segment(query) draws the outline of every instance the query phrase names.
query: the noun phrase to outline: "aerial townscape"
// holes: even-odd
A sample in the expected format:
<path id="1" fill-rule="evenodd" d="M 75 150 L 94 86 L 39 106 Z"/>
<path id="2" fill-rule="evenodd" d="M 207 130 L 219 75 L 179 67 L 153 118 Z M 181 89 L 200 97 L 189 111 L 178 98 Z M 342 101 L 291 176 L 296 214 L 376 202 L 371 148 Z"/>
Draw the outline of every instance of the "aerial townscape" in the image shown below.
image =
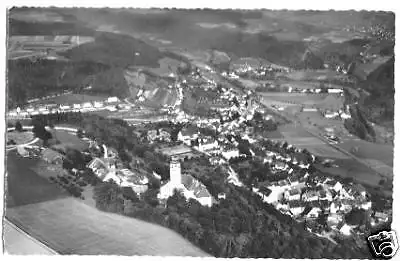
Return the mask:
<path id="1" fill-rule="evenodd" d="M 263 258 L 300 258 L 359 259 L 372 257 L 365 238 L 378 231 L 391 229 L 393 217 L 394 74 L 394 14 L 389 12 L 357 11 L 221 10 L 53 8 L 11 8 L 8 13 L 6 147 L 5 251 L 18 254 L 25 244 L 13 242 L 17 230 L 53 254 L 195 256 Z"/>

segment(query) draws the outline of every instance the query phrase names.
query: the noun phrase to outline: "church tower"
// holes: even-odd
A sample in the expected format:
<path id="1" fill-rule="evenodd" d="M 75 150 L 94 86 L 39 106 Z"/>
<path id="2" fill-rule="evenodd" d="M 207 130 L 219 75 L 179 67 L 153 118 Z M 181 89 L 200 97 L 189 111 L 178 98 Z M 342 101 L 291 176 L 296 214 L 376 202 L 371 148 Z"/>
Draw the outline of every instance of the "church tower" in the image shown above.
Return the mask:
<path id="1" fill-rule="evenodd" d="M 171 160 L 170 165 L 170 181 L 174 186 L 178 186 L 181 185 L 181 167 L 180 163 L 178 159 L 173 157 Z"/>

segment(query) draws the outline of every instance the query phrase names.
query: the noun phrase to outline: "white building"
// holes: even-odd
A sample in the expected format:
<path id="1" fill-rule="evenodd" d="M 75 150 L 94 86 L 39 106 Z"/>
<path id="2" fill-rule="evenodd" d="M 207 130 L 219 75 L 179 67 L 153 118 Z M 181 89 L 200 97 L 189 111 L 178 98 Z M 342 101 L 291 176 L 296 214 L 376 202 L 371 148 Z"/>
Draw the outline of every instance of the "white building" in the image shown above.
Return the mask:
<path id="1" fill-rule="evenodd" d="M 330 213 L 334 214 L 337 213 L 338 209 L 339 211 L 339 206 L 334 202 L 333 201 L 330 205 Z"/>
<path id="2" fill-rule="evenodd" d="M 71 106 L 69 105 L 60 105 L 60 107 L 58 107 L 62 110 L 67 110 L 71 109 Z"/>
<path id="3" fill-rule="evenodd" d="M 361 206 L 362 209 L 367 210 L 371 209 L 372 207 L 372 202 L 370 201 L 366 201 L 368 202 L 364 202 Z"/>
<path id="4" fill-rule="evenodd" d="M 292 189 L 285 192 L 285 198 L 286 198 L 290 201 L 296 200 L 300 200 L 301 190 L 299 189 Z"/>
<path id="5" fill-rule="evenodd" d="M 333 94 L 339 94 L 343 93 L 343 89 L 335 88 L 329 88 L 328 91 L 328 93 Z"/>
<path id="6" fill-rule="evenodd" d="M 351 114 L 350 113 L 342 112 L 340 115 L 341 118 L 345 120 L 346 119 L 350 119 L 351 118 Z"/>
<path id="7" fill-rule="evenodd" d="M 199 137 L 199 132 L 197 128 L 193 127 L 189 127 L 180 131 L 177 136 L 177 140 L 182 142 L 189 146 L 191 145 L 191 142 Z"/>
<path id="8" fill-rule="evenodd" d="M 116 102 L 120 102 L 119 101 L 118 97 L 114 97 L 116 96 L 112 97 L 108 97 L 107 100 L 108 103 Z"/>
<path id="9" fill-rule="evenodd" d="M 104 106 L 103 102 L 95 101 L 94 103 L 94 107 L 97 108 L 102 108 Z"/>
<path id="10" fill-rule="evenodd" d="M 351 235 L 352 229 L 349 225 L 345 224 L 340 228 L 340 232 L 345 235 L 347 236 Z"/>
<path id="11" fill-rule="evenodd" d="M 204 185 L 190 175 L 181 175 L 181 169 L 180 162 L 176 159 L 172 159 L 170 165 L 170 181 L 160 187 L 160 191 L 157 197 L 161 200 L 165 200 L 174 194 L 175 190 L 179 191 L 183 194 L 186 199 L 192 198 L 198 201 L 202 205 L 211 207 L 213 203 L 213 198 Z"/>
<path id="12" fill-rule="evenodd" d="M 228 160 L 235 157 L 239 157 L 239 150 L 235 149 L 230 149 L 232 150 L 223 151 L 222 154 L 223 157 Z"/>
<path id="13" fill-rule="evenodd" d="M 303 108 L 302 111 L 305 112 L 316 112 L 319 110 L 316 108 Z"/>
<path id="14" fill-rule="evenodd" d="M 207 141 L 203 143 L 203 141 L 200 141 L 199 144 L 199 150 L 203 152 L 206 151 L 211 150 L 215 148 L 218 148 L 218 143 L 215 139 L 215 141 L 208 141 L 207 143 Z"/>
<path id="15" fill-rule="evenodd" d="M 329 112 L 325 113 L 324 117 L 329 119 L 334 118 L 339 116 L 339 113 L 337 112 Z"/>
<path id="16" fill-rule="evenodd" d="M 313 207 L 307 215 L 308 218 L 317 218 L 321 211 L 321 209 L 317 207 Z"/>
<path id="17" fill-rule="evenodd" d="M 93 107 L 93 106 L 91 102 L 86 102 L 82 104 L 82 108 L 88 109 Z"/>

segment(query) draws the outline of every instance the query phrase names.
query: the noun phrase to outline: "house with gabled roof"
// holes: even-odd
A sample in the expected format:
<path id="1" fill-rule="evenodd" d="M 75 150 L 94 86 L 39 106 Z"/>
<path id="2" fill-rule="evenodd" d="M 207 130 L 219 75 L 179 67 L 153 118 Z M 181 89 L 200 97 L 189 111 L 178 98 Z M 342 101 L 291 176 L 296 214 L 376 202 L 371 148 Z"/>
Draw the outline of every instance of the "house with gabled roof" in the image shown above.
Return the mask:
<path id="1" fill-rule="evenodd" d="M 285 198 L 289 201 L 298 200 L 300 200 L 301 190 L 298 188 L 293 188 L 295 189 L 291 189 L 284 192 L 284 194 Z"/>
<path id="2" fill-rule="evenodd" d="M 318 207 L 312 207 L 312 209 L 307 213 L 306 217 L 309 218 L 317 218 L 320 213 L 321 213 L 321 209 Z"/>
<path id="3" fill-rule="evenodd" d="M 304 210 L 304 206 L 302 202 L 298 200 L 293 200 L 288 203 L 289 207 L 290 214 L 291 212 L 293 216 L 297 216 L 301 214 Z"/>
<path id="4" fill-rule="evenodd" d="M 197 127 L 191 125 L 186 128 L 183 129 L 178 133 L 177 140 L 181 141 L 186 144 L 190 146 L 192 140 L 194 140 L 198 138 L 200 133 Z"/>
<path id="5" fill-rule="evenodd" d="M 308 192 L 303 193 L 302 200 L 308 202 L 313 201 L 317 201 L 319 198 L 319 194 L 318 192 L 314 190 L 309 190 L 311 191 L 306 191 Z"/>

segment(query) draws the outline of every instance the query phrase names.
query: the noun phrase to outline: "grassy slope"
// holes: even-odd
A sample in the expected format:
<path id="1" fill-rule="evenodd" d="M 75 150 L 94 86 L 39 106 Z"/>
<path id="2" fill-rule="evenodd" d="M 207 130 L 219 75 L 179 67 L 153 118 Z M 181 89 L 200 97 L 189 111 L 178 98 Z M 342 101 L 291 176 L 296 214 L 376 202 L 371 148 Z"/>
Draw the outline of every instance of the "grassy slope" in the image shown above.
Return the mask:
<path id="1" fill-rule="evenodd" d="M 157 255 L 164 256 L 168 255 L 183 256 L 207 256 L 207 254 L 200 250 L 171 230 L 139 220 L 118 215 L 101 212 L 74 199 L 73 198 L 63 199 L 21 207 L 14 208 L 7 210 L 7 217 L 19 224 L 30 234 L 48 243 L 50 247 L 64 254 L 109 255 Z"/>
<path id="2" fill-rule="evenodd" d="M 72 198 L 55 186 L 28 168 L 36 162 L 32 160 L 20 158 L 12 151 L 7 158 L 7 203 L 6 216 L 14 223 L 18 225 L 31 235 L 47 243 L 52 248 L 66 254 L 102 254 L 125 255 L 164 255 L 207 256 L 206 254 L 175 233 L 165 228 L 131 218 L 126 218 L 118 215 L 103 213 Z"/>
<path id="3" fill-rule="evenodd" d="M 14 152 L 10 152 L 7 157 L 6 165 L 7 167 L 7 197 L 6 204 L 7 208 L 42 202 L 66 197 L 67 195 L 54 185 L 50 183 L 45 179 L 39 176 L 29 168 L 35 164 L 35 160 L 21 158 Z"/>
<path id="4" fill-rule="evenodd" d="M 69 62 L 47 62 L 37 63 L 32 67 L 30 61 L 9 62 L 10 105 L 20 104 L 30 97 L 42 96 L 50 92 L 56 92 L 60 89 L 72 89 L 76 91 L 95 80 L 92 93 L 98 92 L 109 95 L 124 96 L 129 94 L 128 87 L 123 77 L 122 70 L 129 65 L 140 66 L 159 67 L 158 60 L 168 55 L 161 52 L 157 49 L 137 39 L 124 35 L 105 32 L 97 32 L 87 27 L 83 23 L 77 22 L 73 16 L 62 15 L 69 18 L 62 22 L 53 22 L 21 21 L 10 18 L 10 35 L 90 35 L 95 37 L 95 41 L 80 46 L 58 54 L 69 58 Z M 135 56 L 135 52 L 139 52 L 141 56 Z"/>

